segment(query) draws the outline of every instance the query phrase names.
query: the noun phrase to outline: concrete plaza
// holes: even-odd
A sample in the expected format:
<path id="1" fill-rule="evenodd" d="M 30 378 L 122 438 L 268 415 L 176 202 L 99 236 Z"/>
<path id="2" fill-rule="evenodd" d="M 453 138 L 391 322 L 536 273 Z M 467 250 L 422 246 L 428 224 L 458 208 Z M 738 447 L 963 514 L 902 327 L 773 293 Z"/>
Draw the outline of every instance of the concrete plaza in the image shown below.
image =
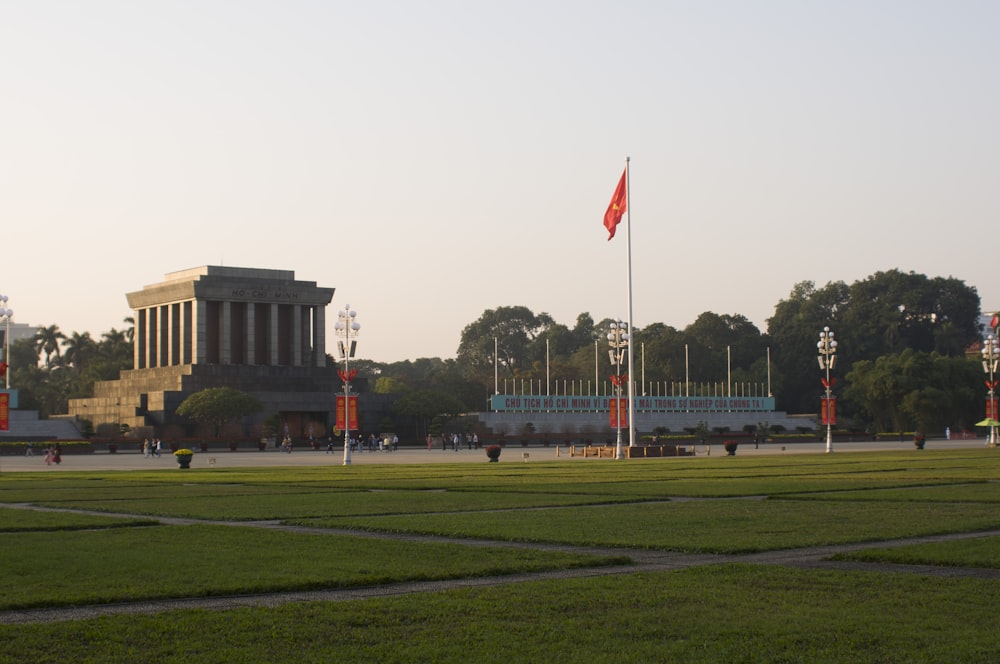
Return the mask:
<path id="1" fill-rule="evenodd" d="M 0 456 L 0 472 L 49 471 L 53 472 L 169 469 L 178 467 L 169 449 L 165 450 L 160 458 L 147 458 L 138 452 L 120 452 L 113 454 L 101 451 L 90 454 L 63 455 L 61 464 L 45 465 L 43 447 L 37 445 L 34 456 Z M 288 454 L 277 450 L 257 451 L 211 450 L 207 452 L 195 452 L 191 468 L 285 467 L 343 466 L 343 450 L 341 446 L 335 452 L 301 449 Z M 489 463 L 484 450 L 450 450 L 402 447 L 398 451 L 351 453 L 351 465 L 454 463 Z M 571 456 L 568 446 L 532 447 L 506 447 L 501 454 L 499 463 L 529 463 L 541 461 L 580 462 L 615 462 L 607 458 Z M 754 455 L 825 454 L 825 442 L 772 443 L 756 447 L 751 443 L 740 443 L 736 457 Z M 862 442 L 838 442 L 834 444 L 834 454 L 872 451 L 909 451 L 919 454 L 911 441 L 866 441 Z M 927 439 L 927 450 L 983 448 L 987 443 L 982 439 L 938 439 Z M 700 445 L 696 448 L 696 457 L 726 457 L 721 443 L 709 447 Z M 636 460 L 631 462 L 682 463 L 691 457 L 665 457 L 660 459 Z"/>

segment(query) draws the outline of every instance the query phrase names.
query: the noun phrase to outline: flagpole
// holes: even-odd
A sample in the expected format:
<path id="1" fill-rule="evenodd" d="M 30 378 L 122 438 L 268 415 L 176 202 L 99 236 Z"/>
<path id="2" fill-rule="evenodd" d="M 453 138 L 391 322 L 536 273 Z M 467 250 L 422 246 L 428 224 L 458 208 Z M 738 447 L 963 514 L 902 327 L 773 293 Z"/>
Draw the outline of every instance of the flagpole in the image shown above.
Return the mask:
<path id="1" fill-rule="evenodd" d="M 631 191 L 629 166 L 631 157 L 626 156 L 625 172 L 626 176 L 626 203 L 627 225 L 627 295 L 628 327 L 630 348 L 628 354 L 628 412 L 629 434 L 629 448 L 634 447 L 636 443 L 635 437 L 634 367 L 633 355 L 634 357 L 635 338 L 633 322 L 632 274 L 631 261 L 631 210 L 630 195 Z"/>

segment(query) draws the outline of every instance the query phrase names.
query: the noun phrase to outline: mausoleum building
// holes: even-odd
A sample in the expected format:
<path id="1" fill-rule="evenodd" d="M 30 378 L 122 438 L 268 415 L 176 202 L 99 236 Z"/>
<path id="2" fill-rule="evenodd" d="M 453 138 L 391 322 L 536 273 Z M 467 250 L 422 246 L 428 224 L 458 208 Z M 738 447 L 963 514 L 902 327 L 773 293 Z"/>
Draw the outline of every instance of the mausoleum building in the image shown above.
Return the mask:
<path id="1" fill-rule="evenodd" d="M 326 367 L 326 307 L 332 300 L 334 289 L 317 286 L 315 282 L 295 280 L 294 271 L 214 266 L 204 266 L 165 275 L 165 280 L 126 295 L 134 317 L 134 369 L 121 372 L 118 380 L 95 383 L 94 397 L 69 400 L 69 414 L 91 421 L 95 428 L 103 424 L 161 428 L 180 422 L 173 412 L 187 396 L 208 387 L 230 386 L 253 395 L 264 405 L 258 421 L 277 413 L 292 436 L 321 435 L 334 414 L 334 394 L 342 388 L 334 367 Z"/>

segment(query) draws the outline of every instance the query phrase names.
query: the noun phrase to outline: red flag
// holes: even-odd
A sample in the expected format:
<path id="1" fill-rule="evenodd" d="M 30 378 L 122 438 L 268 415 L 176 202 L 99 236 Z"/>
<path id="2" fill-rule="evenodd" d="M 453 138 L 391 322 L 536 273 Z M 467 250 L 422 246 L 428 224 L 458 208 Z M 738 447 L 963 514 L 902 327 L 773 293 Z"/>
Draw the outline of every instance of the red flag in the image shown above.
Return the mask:
<path id="1" fill-rule="evenodd" d="M 627 209 L 627 167 L 621 177 L 604 217 L 604 225 L 609 231 L 609 241 L 614 237 L 616 228 Z"/>

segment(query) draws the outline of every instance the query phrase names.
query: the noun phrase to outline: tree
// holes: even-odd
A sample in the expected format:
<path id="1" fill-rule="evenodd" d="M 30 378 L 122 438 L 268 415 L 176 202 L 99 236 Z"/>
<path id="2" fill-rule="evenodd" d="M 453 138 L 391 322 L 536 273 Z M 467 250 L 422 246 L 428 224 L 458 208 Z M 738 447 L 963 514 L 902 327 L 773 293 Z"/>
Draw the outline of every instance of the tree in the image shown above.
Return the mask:
<path id="1" fill-rule="evenodd" d="M 74 366 L 78 368 L 85 365 L 97 355 L 99 350 L 98 345 L 91 336 L 89 332 L 80 333 L 74 332 L 64 340 L 65 351 L 62 358 L 64 364 Z"/>
<path id="2" fill-rule="evenodd" d="M 49 325 L 51 326 L 39 328 L 36 332 L 34 339 L 36 347 L 38 352 L 45 355 L 45 362 L 46 366 L 51 365 L 51 357 L 54 353 L 58 359 L 61 355 L 60 342 L 67 338 L 59 329 L 58 325 Z"/>
<path id="3" fill-rule="evenodd" d="M 422 438 L 427 435 L 430 421 L 434 418 L 440 416 L 453 417 L 465 411 L 464 403 L 444 392 L 433 390 L 416 390 L 406 394 L 394 403 L 394 411 L 399 415 L 415 417 L 417 421 L 417 437 Z"/>
<path id="4" fill-rule="evenodd" d="M 948 357 L 938 354 L 906 349 L 902 353 L 885 355 L 874 361 L 862 360 L 855 363 L 847 376 L 844 397 L 854 412 L 877 431 L 941 431 L 948 426 L 956 428 L 972 428 L 981 409 L 983 391 L 976 386 L 981 386 L 982 372 L 978 364 L 963 357 Z"/>
<path id="5" fill-rule="evenodd" d="M 684 331 L 692 358 L 696 358 L 696 364 L 702 373 L 710 376 L 723 377 L 727 375 L 727 368 L 736 367 L 749 370 L 755 361 L 766 354 L 766 343 L 758 328 L 742 315 L 719 315 L 712 312 L 704 312 L 690 325 Z"/>
<path id="6" fill-rule="evenodd" d="M 819 373 L 812 370 L 816 365 L 816 344 L 819 332 L 826 326 L 832 327 L 839 336 L 843 329 L 837 329 L 838 314 L 848 302 L 848 286 L 842 282 L 831 282 L 818 291 L 812 281 L 804 281 L 795 285 L 787 299 L 779 301 L 772 317 L 767 320 L 767 332 L 772 342 L 772 384 L 779 409 L 792 412 L 815 412 L 818 408 L 820 392 Z M 837 360 L 840 367 L 847 366 L 843 356 Z"/>
<path id="7" fill-rule="evenodd" d="M 779 408 L 793 412 L 816 412 L 821 391 L 818 374 L 811 369 L 816 366 L 816 343 L 818 332 L 826 325 L 834 330 L 840 343 L 837 354 L 838 374 L 845 375 L 856 361 L 874 362 L 882 356 L 900 353 L 908 349 L 925 353 L 935 351 L 946 356 L 961 356 L 965 349 L 979 338 L 978 320 L 980 305 L 976 290 L 953 278 L 930 278 L 919 274 L 891 270 L 877 273 L 848 286 L 842 282 L 833 282 L 817 291 L 812 282 L 802 282 L 796 285 L 788 299 L 779 302 L 772 318 L 768 319 L 768 334 L 773 342 L 774 382 Z"/>
<path id="8" fill-rule="evenodd" d="M 381 394 L 404 393 L 409 389 L 405 383 L 390 376 L 381 376 L 375 381 L 374 393 Z"/>
<path id="9" fill-rule="evenodd" d="M 643 328 L 640 343 L 645 352 L 647 367 L 646 375 L 649 380 L 658 381 L 683 381 L 685 377 L 685 347 L 687 343 L 687 338 L 684 334 L 672 327 L 658 322 Z"/>
<path id="10" fill-rule="evenodd" d="M 177 414 L 186 417 L 195 421 L 212 425 L 215 433 L 215 438 L 219 436 L 222 426 L 227 423 L 235 421 L 260 411 L 262 407 L 255 397 L 230 387 L 217 387 L 202 390 L 187 397 L 177 408 Z"/>
<path id="11" fill-rule="evenodd" d="M 530 368 L 533 359 L 531 355 L 532 343 L 551 320 L 546 314 L 538 316 L 522 305 L 485 311 L 478 320 L 466 326 L 462 332 L 456 359 L 472 374 L 483 380 L 494 373 L 494 354 L 496 364 L 507 377 L 514 377 L 519 369 Z"/>
<path id="12" fill-rule="evenodd" d="M 851 285 L 847 304 L 842 313 L 843 329 L 842 337 L 854 358 L 871 360 L 888 353 L 898 353 L 908 348 L 924 352 L 945 350 L 957 355 L 979 337 L 978 322 L 980 303 L 976 290 L 953 278 L 930 278 L 920 274 L 890 270 L 876 273 Z"/>

